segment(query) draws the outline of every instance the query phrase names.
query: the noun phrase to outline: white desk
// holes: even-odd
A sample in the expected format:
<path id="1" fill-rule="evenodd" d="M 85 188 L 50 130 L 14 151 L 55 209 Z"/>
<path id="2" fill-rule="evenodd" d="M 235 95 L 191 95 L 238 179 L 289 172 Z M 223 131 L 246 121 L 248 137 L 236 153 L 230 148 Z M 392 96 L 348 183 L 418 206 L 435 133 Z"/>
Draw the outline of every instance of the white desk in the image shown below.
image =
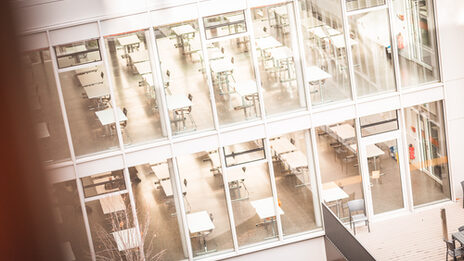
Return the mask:
<path id="1" fill-rule="evenodd" d="M 345 123 L 345 124 L 335 126 L 330 128 L 331 131 L 333 132 L 343 141 L 354 138 L 355 136 L 355 129 L 350 125 Z"/>
<path id="2" fill-rule="evenodd" d="M 109 108 L 107 109 L 95 112 L 102 126 L 108 125 L 114 123 L 115 123 L 113 108 Z M 119 121 L 126 121 L 127 119 L 126 115 L 124 115 L 124 114 L 120 108 L 116 108 Z"/>
<path id="3" fill-rule="evenodd" d="M 135 44 L 139 44 L 140 42 L 140 40 L 137 35 L 131 35 L 129 36 L 128 36 L 117 38 L 117 42 L 118 41 L 120 45 L 125 46 L 133 45 Z"/>
<path id="4" fill-rule="evenodd" d="M 233 182 L 242 181 L 240 180 L 245 180 L 246 176 L 241 167 L 236 167 L 227 170 L 227 181 L 228 183 Z"/>
<path id="5" fill-rule="evenodd" d="M 166 180 L 161 180 L 160 183 L 161 187 L 162 187 L 166 197 L 172 197 L 173 195 L 172 187 L 170 179 L 164 179 Z M 186 192 L 186 187 L 184 183 L 181 184 L 182 190 L 182 194 L 185 194 Z"/>
<path id="6" fill-rule="evenodd" d="M 136 69 L 138 73 L 142 75 L 151 73 L 151 68 L 150 61 L 145 61 L 143 62 L 135 63 L 134 66 Z"/>
<path id="7" fill-rule="evenodd" d="M 84 90 L 88 98 L 88 99 L 92 99 L 104 97 L 110 95 L 110 91 L 107 85 L 102 83 L 101 84 L 97 84 L 85 87 L 84 86 Z"/>
<path id="8" fill-rule="evenodd" d="M 142 77 L 148 86 L 154 86 L 154 83 L 153 78 L 151 74 L 143 74 Z"/>
<path id="9" fill-rule="evenodd" d="M 339 35 L 337 35 L 332 37 L 330 40 L 331 40 L 331 44 L 337 49 L 344 48 L 346 47 L 345 43 L 345 39 L 343 34 Z M 350 38 L 349 39 L 349 44 L 348 44 L 350 47 L 359 43 L 357 41 Z"/>
<path id="10" fill-rule="evenodd" d="M 168 164 L 166 163 L 159 163 L 155 165 L 150 166 L 152 167 L 151 168 L 154 173 L 158 179 L 162 180 L 169 179 L 170 177 Z"/>
<path id="11" fill-rule="evenodd" d="M 84 73 L 86 74 L 81 74 L 77 75 L 78 80 L 81 86 L 85 87 L 86 86 L 102 83 L 104 79 L 102 77 L 100 72 L 94 71 L 95 72 Z"/>
<path id="12" fill-rule="evenodd" d="M 304 168 L 308 167 L 307 159 L 305 155 L 300 151 L 293 151 L 295 152 L 291 152 L 280 155 L 280 157 L 288 167 L 292 170 L 298 169 L 300 168 Z"/>
<path id="13" fill-rule="evenodd" d="M 192 106 L 192 102 L 184 95 L 166 95 L 166 98 L 168 110 L 172 111 L 180 109 L 185 108 Z"/>
<path id="14" fill-rule="evenodd" d="M 322 25 L 324 26 L 320 26 L 309 29 L 308 31 L 316 36 L 321 39 L 328 37 L 330 37 L 341 34 L 341 32 L 332 28 L 331 27 L 327 25 Z"/>
<path id="15" fill-rule="evenodd" d="M 255 40 L 256 45 L 258 49 L 265 50 L 282 46 L 282 43 L 281 43 L 272 36 L 268 36 L 260 38 L 259 38 Z"/>
<path id="16" fill-rule="evenodd" d="M 109 213 L 121 211 L 126 210 L 126 206 L 121 195 L 112 195 L 114 196 L 110 196 L 100 199 L 99 200 L 104 214 L 109 214 Z"/>
<path id="17" fill-rule="evenodd" d="M 131 229 L 127 229 L 111 233 L 113 235 L 115 242 L 116 240 L 117 246 L 119 251 L 122 251 L 138 247 L 140 246 L 140 242 L 137 236 L 137 233 L 136 228 L 129 228 Z"/>
<path id="18" fill-rule="evenodd" d="M 308 81 L 311 85 L 315 85 L 313 84 L 317 82 L 319 94 L 321 98 L 321 102 L 325 101 L 324 100 L 323 92 L 322 91 L 323 81 L 332 77 L 332 75 L 324 71 L 318 67 L 316 66 L 311 66 L 307 68 L 307 74 L 309 78 Z"/>
<path id="19" fill-rule="evenodd" d="M 172 27 L 171 29 L 174 33 L 177 36 L 181 36 L 185 34 L 191 34 L 196 32 L 196 30 L 189 24 L 184 24 L 186 25 L 175 26 L 177 27 Z"/>
<path id="20" fill-rule="evenodd" d="M 274 202 L 272 197 L 262 199 L 249 202 L 255 209 L 260 219 L 264 219 L 274 217 L 276 216 L 276 214 L 274 206 Z M 279 215 L 283 215 L 284 213 L 282 209 L 278 206 L 277 209 Z"/>
<path id="21" fill-rule="evenodd" d="M 216 59 L 218 60 L 211 61 L 210 64 L 211 71 L 216 74 L 231 71 L 233 71 L 234 67 L 234 65 L 227 59 Z"/>
<path id="22" fill-rule="evenodd" d="M 120 188 L 106 189 L 104 184 L 102 185 L 95 186 L 96 192 L 97 190 L 97 195 L 104 194 L 109 192 L 118 191 L 119 189 Z M 114 180 L 112 176 L 108 176 L 106 177 L 98 178 L 94 178 L 93 181 L 94 185 L 95 184 L 106 182 L 113 180 Z"/>
<path id="23" fill-rule="evenodd" d="M 325 183 L 325 184 L 327 188 L 322 190 L 322 194 L 323 200 L 327 202 L 331 202 L 336 201 L 337 205 L 337 216 L 339 216 L 340 212 L 340 201 L 349 197 L 349 195 L 345 192 L 337 185 L 333 182 L 328 182 L 330 183 Z"/>
<path id="24" fill-rule="evenodd" d="M 278 155 L 294 151 L 297 149 L 287 138 L 279 138 L 271 141 L 270 144 L 271 149 L 275 152 L 276 155 Z"/>
<path id="25" fill-rule="evenodd" d="M 252 80 L 248 80 L 243 82 L 238 83 L 235 87 L 235 91 L 242 97 L 245 97 L 251 95 L 257 94 L 258 90 L 257 89 L 256 82 Z"/>
<path id="26" fill-rule="evenodd" d="M 225 56 L 221 51 L 219 48 L 215 47 L 213 48 L 209 48 L 207 49 L 208 53 L 208 58 L 211 62 L 211 60 L 216 60 L 224 58 Z"/>
<path id="27" fill-rule="evenodd" d="M 75 74 L 78 75 L 92 72 L 96 72 L 98 69 L 98 67 L 96 66 L 90 66 L 92 67 L 87 67 L 80 69 L 75 70 Z"/>
<path id="28" fill-rule="evenodd" d="M 48 129 L 47 124 L 46 122 L 40 122 L 36 124 L 36 134 L 39 139 L 44 138 L 50 137 L 50 134 Z"/>
<path id="29" fill-rule="evenodd" d="M 128 55 L 130 59 L 131 63 L 129 64 L 133 64 L 141 62 L 148 61 L 149 59 L 149 55 L 147 50 L 141 50 L 143 51 L 138 51 L 130 53 Z"/>
<path id="30" fill-rule="evenodd" d="M 304 28 L 308 31 L 309 29 L 323 25 L 324 23 L 321 21 L 312 16 L 306 18 L 302 18 L 302 19 L 301 23 Z"/>
<path id="31" fill-rule="evenodd" d="M 377 170 L 376 159 L 377 157 L 385 154 L 383 150 L 378 147 L 378 146 L 374 144 L 370 144 L 366 146 L 366 157 L 369 158 L 373 158 L 374 168 L 374 170 Z M 357 145 L 355 144 L 351 144 L 350 147 L 353 150 L 351 151 L 357 152 Z"/>
<path id="32" fill-rule="evenodd" d="M 215 227 L 207 211 L 201 211 L 199 212 L 191 213 L 186 215 L 187 219 L 187 221 L 190 233 L 193 233 L 191 234 L 202 232 L 209 231 L 215 228 Z"/>
<path id="33" fill-rule="evenodd" d="M 285 46 L 281 46 L 281 47 L 274 48 L 269 50 L 269 52 L 272 58 L 276 60 L 282 60 L 286 59 L 293 58 L 293 53 L 291 49 Z"/>

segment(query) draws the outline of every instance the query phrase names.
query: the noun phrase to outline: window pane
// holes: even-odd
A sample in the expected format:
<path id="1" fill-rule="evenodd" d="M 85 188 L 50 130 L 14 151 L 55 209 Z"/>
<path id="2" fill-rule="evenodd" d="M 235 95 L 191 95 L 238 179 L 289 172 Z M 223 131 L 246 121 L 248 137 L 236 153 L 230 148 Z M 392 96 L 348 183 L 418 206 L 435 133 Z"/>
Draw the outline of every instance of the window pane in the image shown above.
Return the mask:
<path id="1" fill-rule="evenodd" d="M 75 70 L 60 73 L 60 80 L 73 142 L 76 155 L 80 156 L 106 150 L 112 150 L 117 149 L 118 142 L 115 127 L 114 108 L 111 107 L 111 97 L 105 71 L 103 65 L 91 66 Z M 121 108 L 117 107 L 116 110 L 122 125 L 127 119 Z"/>
<path id="2" fill-rule="evenodd" d="M 259 58 L 259 68 L 263 90 L 266 114 L 276 114 L 288 111 L 298 110 L 305 107 L 305 101 L 304 86 L 297 84 L 297 75 L 302 78 L 301 73 L 298 66 L 295 66 L 295 62 L 299 61 L 297 41 L 296 37 L 295 18 L 291 2 L 283 5 L 275 5 L 257 8 L 252 9 L 253 24 L 256 40 L 255 45 L 258 50 Z"/>
<path id="3" fill-rule="evenodd" d="M 82 41 L 69 44 L 62 45 L 54 47 L 56 53 L 58 68 L 64 68 L 73 66 L 81 64 L 89 63 L 102 60 L 101 59 L 98 40 L 94 39 L 92 40 Z"/>
<path id="4" fill-rule="evenodd" d="M 347 11 L 357 10 L 360 9 L 372 7 L 376 6 L 383 5 L 385 4 L 385 0 L 346 0 L 346 7 Z"/>
<path id="5" fill-rule="evenodd" d="M 264 152 L 263 141 L 261 140 L 252 141 L 238 144 L 231 145 L 224 148 L 225 161 L 227 167 L 233 166 L 255 161 L 265 159 L 265 154 Z"/>
<path id="6" fill-rule="evenodd" d="M 105 194 L 126 189 L 125 183 L 124 181 L 123 170 L 117 170 L 87 177 L 81 178 L 84 191 L 84 197 L 91 197 L 103 194 Z"/>
<path id="7" fill-rule="evenodd" d="M 108 52 L 111 74 L 115 88 L 114 93 L 116 97 L 117 106 L 124 112 L 127 120 L 120 123 L 123 135 L 124 143 L 130 145 L 150 141 L 159 138 L 163 136 L 155 91 L 157 85 L 153 79 L 147 43 L 148 31 L 140 31 L 138 32 L 120 35 L 113 37 L 107 37 L 105 40 Z"/>
<path id="8" fill-rule="evenodd" d="M 318 127 L 316 132 L 318 136 L 317 139 L 318 153 L 321 172 L 322 184 L 322 198 L 337 216 L 343 221 L 349 222 L 349 216 L 347 202 L 351 200 L 363 198 L 362 181 L 358 163 L 358 154 L 356 144 L 354 120 L 349 120 L 334 125 Z"/>
<path id="9" fill-rule="evenodd" d="M 281 216 L 283 231 L 285 235 L 288 235 L 310 230 L 315 229 L 321 226 L 320 219 L 320 215 L 316 176 L 312 160 L 308 161 L 307 146 L 311 144 L 309 133 L 307 130 L 288 134 L 275 138 L 270 141 L 270 145 L 273 157 L 275 179 L 280 202 L 285 214 Z"/>
<path id="10" fill-rule="evenodd" d="M 301 11 L 301 23 L 304 42 L 306 63 L 308 67 L 306 68 L 309 84 L 312 104 L 315 105 L 349 99 L 351 98 L 351 92 L 349 74 L 347 66 L 347 60 L 345 39 L 343 34 L 344 30 L 341 15 L 341 7 L 338 2 L 334 2 L 330 5 L 324 4 L 326 2 L 311 0 L 299 0 Z M 350 39 L 350 46 L 358 45 L 357 41 Z"/>
<path id="11" fill-rule="evenodd" d="M 249 37 L 242 37 L 233 39 L 216 42 L 211 46 L 209 46 L 210 50 L 209 61 L 218 116 L 220 125 L 224 125 L 259 118 L 261 117 L 257 85 L 249 52 Z"/>
<path id="12" fill-rule="evenodd" d="M 420 1 L 392 0 L 394 13 L 393 17 L 394 21 L 399 60 L 400 66 L 402 86 L 407 87 L 438 80 L 439 78 L 437 52 L 437 45 L 435 35 L 434 11 L 432 1 L 420 0 Z"/>
<path id="13" fill-rule="evenodd" d="M 368 136 L 398 129 L 398 125 L 397 110 L 367 116 L 363 117 L 360 117 L 360 125 L 362 137 Z"/>
<path id="14" fill-rule="evenodd" d="M 405 117 L 407 137 L 409 165 L 410 170 L 414 204 L 416 206 L 443 199 L 450 199 L 450 188 L 445 133 L 442 101 L 425 104 L 416 106 L 405 109 Z"/>
<path id="15" fill-rule="evenodd" d="M 184 198 L 185 198 L 186 214 L 194 256 L 203 255 L 217 251 L 230 250 L 233 248 L 232 237 L 226 203 L 222 176 L 215 172 L 210 171 L 211 167 L 207 153 L 198 153 L 179 157 L 177 161 L 179 172 L 183 186 L 186 190 Z M 200 228 L 197 226 L 205 226 Z"/>
<path id="16" fill-rule="evenodd" d="M 75 181 L 68 181 L 66 182 L 58 183 L 51 185 L 51 192 L 54 220 L 58 229 L 59 237 L 61 245 L 60 245 L 63 255 L 74 256 L 76 260 L 91 260 L 90 251 L 83 219 L 82 210 L 79 199 L 76 183 Z"/>
<path id="17" fill-rule="evenodd" d="M 358 44 L 352 46 L 354 70 L 357 92 L 358 96 L 363 96 L 395 90 L 394 72 L 390 44 L 390 33 L 387 10 L 379 10 L 355 15 L 349 17 L 350 35 Z"/>
<path id="18" fill-rule="evenodd" d="M 181 220 L 181 213 L 179 203 L 180 198 L 177 195 L 177 190 L 174 181 L 174 175 L 171 158 L 161 162 L 151 162 L 129 168 L 131 178 L 132 186 L 137 208 L 137 212 L 140 228 L 144 236 L 144 249 L 147 260 L 159 260 L 155 255 L 159 255 L 160 260 L 181 260 L 187 258 L 187 247 L 186 243 L 183 239 L 183 226 Z M 184 204 L 188 205 L 185 196 L 192 192 L 189 187 L 184 193 Z"/>
<path id="19" fill-rule="evenodd" d="M 198 23 L 194 21 L 193 21 L 156 28 L 156 41 L 161 64 L 167 104 L 172 130 L 174 135 L 192 131 L 209 129 L 213 129 L 213 121 L 210 97 L 209 91 L 204 69 L 204 62 L 201 47 L 200 37 L 198 29 Z"/>
<path id="20" fill-rule="evenodd" d="M 244 11 L 233 12 L 224 14 L 207 17 L 203 18 L 206 36 L 206 40 L 207 39 L 235 34 L 245 32 L 247 31 L 245 22 L 245 18 Z"/>
<path id="21" fill-rule="evenodd" d="M 50 163 L 69 159 L 69 149 L 63 121 L 62 114 L 57 91 L 49 49 L 42 49 L 44 50 L 33 51 L 22 54 L 21 62 L 22 75 L 24 76 L 28 103 L 33 115 L 35 129 L 38 139 L 41 159 L 46 162 Z"/>

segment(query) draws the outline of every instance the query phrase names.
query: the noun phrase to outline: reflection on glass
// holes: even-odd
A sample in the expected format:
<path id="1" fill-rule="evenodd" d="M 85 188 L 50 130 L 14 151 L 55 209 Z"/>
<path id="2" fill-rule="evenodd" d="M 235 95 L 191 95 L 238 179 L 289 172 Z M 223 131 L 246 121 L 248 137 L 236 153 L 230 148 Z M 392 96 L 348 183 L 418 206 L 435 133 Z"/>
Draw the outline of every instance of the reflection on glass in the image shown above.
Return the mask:
<path id="1" fill-rule="evenodd" d="M 265 156 L 263 144 L 263 140 L 257 140 L 253 141 L 237 144 L 227 146 L 223 148 L 225 157 L 225 162 L 227 167 L 229 167 L 246 163 L 260 160 L 265 158 Z"/>
<path id="2" fill-rule="evenodd" d="M 127 124 L 127 118 L 123 108 L 111 108 L 111 97 L 108 84 L 107 77 L 103 66 L 90 66 L 75 70 L 60 73 L 60 80 L 72 138 L 76 155 L 80 156 L 106 150 L 116 149 L 118 142 L 116 132 L 114 109 L 115 109 L 121 124 Z"/>
<path id="3" fill-rule="evenodd" d="M 399 125 L 398 126 L 398 122 L 397 111 L 391 111 L 360 117 L 360 125 L 361 133 L 362 137 L 373 135 L 390 131 L 397 130 Z"/>
<path id="4" fill-rule="evenodd" d="M 402 85 L 407 87 L 438 80 L 437 43 L 436 45 L 434 15 L 433 6 L 431 1 L 422 0 L 418 1 L 406 0 L 392 0 L 394 12 L 393 23 L 397 44 L 401 75 L 401 81 Z"/>
<path id="5" fill-rule="evenodd" d="M 258 91 L 251 59 L 249 52 L 249 37 L 238 38 L 216 42 L 209 46 L 209 61 L 218 116 L 220 125 L 229 124 L 247 120 L 255 119 L 260 117 L 261 113 L 260 114 Z"/>
<path id="6" fill-rule="evenodd" d="M 354 120 L 347 120 L 347 121 L 328 126 L 318 127 L 316 131 L 317 135 L 318 153 L 320 165 L 322 182 L 322 198 L 337 216 L 343 221 L 349 222 L 349 215 L 347 202 L 356 199 L 363 199 L 362 180 L 358 163 L 358 152 L 355 144 L 356 140 Z"/>
<path id="7" fill-rule="evenodd" d="M 378 10 L 351 16 L 349 18 L 350 34 L 358 44 L 352 46 L 354 70 L 357 92 L 358 96 L 362 96 L 389 91 L 395 90 L 394 72 L 392 58 L 387 10 Z"/>
<path id="8" fill-rule="evenodd" d="M 403 208 L 404 206 L 401 180 L 398 153 L 398 148 L 396 139 L 379 143 L 366 145 L 366 155 L 368 163 L 368 168 L 370 180 L 374 214 L 377 214 Z"/>
<path id="9" fill-rule="evenodd" d="M 411 174 L 411 180 L 414 205 L 416 206 L 439 200 L 450 198 L 450 188 L 445 134 L 442 101 L 425 104 L 411 107 L 405 110 L 405 117 L 407 137 L 409 166 Z"/>
<path id="10" fill-rule="evenodd" d="M 41 157 L 42 160 L 49 163 L 69 159 L 69 151 L 57 90 L 53 72 L 53 68 L 49 50 L 44 48 L 43 50 L 33 51 L 21 54 L 21 68 L 26 87 L 26 100 L 29 104 L 34 120 L 34 126 L 38 140 Z"/>
<path id="11" fill-rule="evenodd" d="M 337 101 L 351 98 L 351 93 L 345 40 L 343 32 L 344 30 L 341 15 L 341 7 L 338 2 L 334 2 L 329 6 L 322 1 L 310 0 L 300 0 L 301 12 L 301 21 L 304 45 L 306 52 L 306 62 L 308 67 L 305 69 L 307 74 L 312 104 L 315 105 Z M 350 39 L 350 46 L 358 45 L 357 41 Z"/>
<path id="12" fill-rule="evenodd" d="M 142 242 L 138 239 L 137 232 L 134 222 L 129 199 L 129 195 L 127 194 L 119 194 L 108 196 L 95 200 L 86 202 L 86 209 L 89 221 L 90 228 L 97 259 L 106 260 L 141 260 L 141 252 Z"/>
<path id="13" fill-rule="evenodd" d="M 246 28 L 244 11 L 233 12 L 224 14 L 207 17 L 203 18 L 206 36 L 206 39 L 208 39 L 230 35 L 245 32 L 247 31 Z"/>
<path id="14" fill-rule="evenodd" d="M 182 240 L 183 234 L 183 228 L 180 215 L 179 199 L 173 177 L 173 170 L 171 160 L 165 161 L 156 161 L 128 168 L 130 173 L 132 169 L 132 187 L 137 208 L 137 215 L 144 242 L 144 251 L 147 260 L 179 260 L 187 258 L 187 249 L 186 242 Z M 188 189 L 182 184 L 184 197 L 192 192 L 189 187 Z M 184 205 L 189 206 L 185 200 Z"/>
<path id="15" fill-rule="evenodd" d="M 82 41 L 58 46 L 54 46 L 57 60 L 58 68 L 64 68 L 97 61 L 100 61 L 101 59 L 98 40 L 94 39 L 92 40 Z"/>
<path id="16" fill-rule="evenodd" d="M 385 4 L 385 0 L 346 0 L 346 7 L 347 11 L 357 10 L 360 9 L 372 7 L 376 6 L 383 5 Z"/>
<path id="17" fill-rule="evenodd" d="M 259 69 L 261 77 L 266 113 L 273 114 L 300 109 L 305 106 L 305 99 L 303 86 L 297 86 L 297 76 L 300 72 L 295 65 L 295 57 L 298 57 L 298 52 L 296 35 L 295 20 L 292 3 L 281 5 L 277 5 L 255 8 L 251 9 L 253 16 L 253 25 L 256 38 L 255 46 L 258 50 L 259 58 Z"/>
<path id="18" fill-rule="evenodd" d="M 156 139 L 162 137 L 161 122 L 158 109 L 154 83 L 146 39 L 148 36 L 148 31 L 139 31 L 139 32 L 124 34 L 112 37 L 105 38 L 108 54 L 111 74 L 115 88 L 114 93 L 116 97 L 117 106 L 122 109 L 127 120 L 120 123 L 124 142 L 126 144 L 136 144 Z"/>
<path id="19" fill-rule="evenodd" d="M 76 260 L 91 260 L 88 242 L 85 230 L 81 207 L 78 193 L 76 183 L 75 181 L 68 181 L 66 182 L 58 183 L 51 185 L 51 195 L 54 219 L 59 236 L 61 251 L 65 256 L 74 256 Z"/>
<path id="20" fill-rule="evenodd" d="M 201 47 L 200 37 L 198 29 L 198 25 L 196 21 L 193 21 L 156 28 L 156 41 L 161 64 L 162 74 L 166 97 L 168 111 L 172 130 L 174 135 L 191 131 L 209 129 L 213 128 L 213 119 L 212 115 L 210 97 L 204 69 L 204 62 Z"/>
<path id="21" fill-rule="evenodd" d="M 125 183 L 124 181 L 123 170 L 112 171 L 108 172 L 81 178 L 85 197 L 91 197 L 122 190 L 126 189 Z"/>
<path id="22" fill-rule="evenodd" d="M 230 226 L 225 198 L 223 182 L 221 176 L 211 171 L 209 156 L 205 157 L 206 152 L 178 157 L 177 162 L 180 176 L 182 181 L 181 185 L 185 188 L 187 192 L 185 196 L 186 208 L 186 215 L 194 256 L 207 254 L 218 251 L 228 250 L 233 248 Z"/>
<path id="23" fill-rule="evenodd" d="M 321 226 L 320 221 L 319 203 L 316 186 L 315 171 L 311 161 L 308 162 L 307 145 L 310 145 L 309 131 L 301 131 L 277 137 L 270 140 L 271 151 L 273 156 L 275 180 L 281 206 L 285 211 L 285 215 L 281 216 L 283 231 L 285 235 L 293 234 L 314 229 Z"/>

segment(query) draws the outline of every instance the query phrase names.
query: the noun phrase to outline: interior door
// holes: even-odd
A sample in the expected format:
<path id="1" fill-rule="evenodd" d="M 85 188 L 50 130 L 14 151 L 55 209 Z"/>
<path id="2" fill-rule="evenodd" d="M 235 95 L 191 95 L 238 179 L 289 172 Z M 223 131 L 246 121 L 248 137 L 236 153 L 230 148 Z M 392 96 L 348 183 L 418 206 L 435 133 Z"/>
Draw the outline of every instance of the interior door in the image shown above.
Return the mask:
<path id="1" fill-rule="evenodd" d="M 368 197 L 367 201 L 369 206 L 369 212 L 374 215 L 397 210 L 404 209 L 406 205 L 406 195 L 405 188 L 404 167 L 402 151 L 401 139 L 398 131 L 385 133 L 371 136 L 362 139 L 360 152 L 361 160 L 361 164 L 363 164 L 363 177 L 366 194 Z"/>

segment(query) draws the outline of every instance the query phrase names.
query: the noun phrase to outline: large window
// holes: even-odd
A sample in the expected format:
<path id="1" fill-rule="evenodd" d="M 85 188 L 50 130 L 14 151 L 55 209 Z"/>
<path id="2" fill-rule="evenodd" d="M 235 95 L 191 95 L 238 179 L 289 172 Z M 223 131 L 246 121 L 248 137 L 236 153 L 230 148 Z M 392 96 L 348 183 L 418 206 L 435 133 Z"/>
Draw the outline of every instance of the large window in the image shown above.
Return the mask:
<path id="1" fill-rule="evenodd" d="M 291 3 L 255 8 L 251 9 L 253 20 L 253 26 L 256 39 L 255 45 L 258 51 L 260 75 L 263 89 L 263 93 L 265 104 L 265 109 L 267 114 L 275 114 L 304 108 L 306 104 L 305 99 L 304 86 L 301 84 L 297 84 L 297 78 L 302 79 L 300 70 L 299 61 L 300 61 L 297 43 L 294 11 Z"/>
<path id="2" fill-rule="evenodd" d="M 351 92 L 345 41 L 343 23 L 341 16 L 341 7 L 339 3 L 334 1 L 329 5 L 325 1 L 307 0 L 299 1 L 301 12 L 301 23 L 307 68 L 305 68 L 312 105 L 317 105 L 351 98 Z M 350 39 L 349 46 L 358 45 L 357 41 Z"/>
<path id="3" fill-rule="evenodd" d="M 97 39 L 93 39 L 91 40 L 83 41 L 62 45 L 54 47 L 57 59 L 58 68 L 64 68 L 97 61 L 101 61 L 101 57 L 99 47 L 99 43 Z"/>
<path id="4" fill-rule="evenodd" d="M 173 134 L 175 135 L 198 130 L 213 129 L 213 120 L 210 96 L 206 78 L 198 25 L 196 21 L 191 21 L 156 28 L 156 39 L 164 88 L 164 93 L 166 96 L 166 104 Z M 208 52 L 223 56 L 219 49 L 212 48 L 208 48 Z"/>
<path id="5" fill-rule="evenodd" d="M 34 126 L 38 140 L 41 159 L 47 163 L 54 163 L 62 160 L 69 159 L 70 155 L 59 101 L 50 53 L 48 49 L 27 52 L 22 54 L 21 61 L 22 74 L 24 75 L 26 90 L 25 88 L 26 99 L 32 112 L 34 122 Z"/>
<path id="6" fill-rule="evenodd" d="M 450 189 L 445 130 L 443 112 L 443 105 L 441 101 L 424 104 L 415 106 L 405 109 L 405 116 L 407 139 L 409 165 L 411 176 L 414 205 L 416 206 L 439 200 L 450 198 Z"/>
<path id="7" fill-rule="evenodd" d="M 393 17 L 394 40 L 397 40 L 398 55 L 400 66 L 402 86 L 409 87 L 428 82 L 439 80 L 437 54 L 437 45 L 435 35 L 435 28 L 433 4 L 431 0 L 422 0 L 418 1 L 408 0 L 392 0 L 394 14 Z"/>
<path id="8" fill-rule="evenodd" d="M 105 38 L 108 52 L 108 58 L 115 88 L 114 93 L 117 103 L 117 107 L 123 112 L 125 120 L 120 122 L 123 138 L 125 144 L 135 144 L 153 140 L 163 136 L 161 121 L 158 109 L 158 101 L 155 90 L 157 85 L 152 76 L 152 71 L 147 43 L 148 31 L 139 31 L 139 32 L 124 34 Z"/>

